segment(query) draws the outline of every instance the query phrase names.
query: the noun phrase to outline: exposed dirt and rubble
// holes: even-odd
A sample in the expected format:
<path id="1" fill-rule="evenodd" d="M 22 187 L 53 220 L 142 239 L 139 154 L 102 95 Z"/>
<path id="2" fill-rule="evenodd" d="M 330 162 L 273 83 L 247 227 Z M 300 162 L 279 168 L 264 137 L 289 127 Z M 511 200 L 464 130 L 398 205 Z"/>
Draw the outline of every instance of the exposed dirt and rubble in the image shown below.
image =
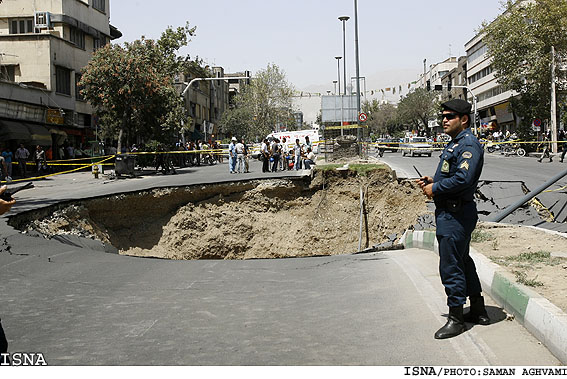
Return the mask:
<path id="1" fill-rule="evenodd" d="M 318 172 L 311 182 L 292 180 L 268 180 L 152 191 L 81 202 L 45 212 L 44 216 L 23 224 L 26 230 L 35 230 L 49 237 L 64 232 L 98 239 L 119 249 L 121 254 L 177 259 L 239 259 L 297 257 L 351 253 L 358 251 L 360 218 L 360 189 L 364 190 L 368 223 L 369 246 L 400 237 L 426 209 L 421 192 L 415 184 L 410 182 L 398 183 L 388 168 L 384 167 L 362 174 L 350 170 Z M 366 230 L 364 226 L 362 248 L 366 246 Z"/>

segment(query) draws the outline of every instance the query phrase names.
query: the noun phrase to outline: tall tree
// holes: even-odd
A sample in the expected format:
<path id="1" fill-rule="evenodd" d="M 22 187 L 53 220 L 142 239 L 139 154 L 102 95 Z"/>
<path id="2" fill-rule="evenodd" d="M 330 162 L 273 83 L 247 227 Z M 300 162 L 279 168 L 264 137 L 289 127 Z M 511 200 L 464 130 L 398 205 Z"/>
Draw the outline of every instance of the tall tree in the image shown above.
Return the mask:
<path id="1" fill-rule="evenodd" d="M 266 68 L 256 73 L 249 85 L 244 86 L 241 93 L 235 96 L 235 108 L 224 113 L 220 123 L 222 132 L 226 134 L 241 135 L 251 140 L 262 138 L 271 133 L 279 124 L 292 127 L 295 122 L 292 109 L 292 99 L 295 88 L 287 81 L 285 73 L 275 64 L 269 64 Z"/>
<path id="2" fill-rule="evenodd" d="M 401 99 L 398 105 L 398 113 L 399 121 L 416 129 L 427 129 L 429 120 L 433 119 L 437 114 L 439 110 L 439 106 L 438 93 L 421 88 L 418 88 Z"/>
<path id="3" fill-rule="evenodd" d="M 185 27 L 180 27 L 176 29 L 168 28 L 157 41 L 155 40 L 142 38 L 131 43 L 126 43 L 122 46 L 109 44 L 96 51 L 91 61 L 84 70 L 80 84 L 83 96 L 94 106 L 100 118 L 103 135 L 116 137 L 118 141 L 118 151 L 120 151 L 124 134 L 140 136 L 147 139 L 154 139 L 162 141 L 174 135 L 180 129 L 183 122 L 187 122 L 183 101 L 174 87 L 174 79 L 184 68 L 190 58 L 177 56 L 178 50 L 189 43 L 189 36 L 193 36 L 196 28 L 190 28 L 188 22 Z"/>
<path id="4" fill-rule="evenodd" d="M 548 119 L 550 114 L 551 94 L 551 50 L 554 45 L 556 52 L 555 60 L 566 62 L 567 50 L 567 1 L 560 0 L 509 1 L 504 5 L 503 14 L 491 23 L 485 23 L 481 29 L 487 48 L 487 54 L 492 60 L 492 67 L 498 81 L 504 88 L 516 91 L 521 95 L 511 100 L 512 110 L 523 118 L 524 131 L 530 125 L 533 119 L 537 118 Z M 565 70 L 556 70 L 556 80 L 559 85 L 563 84 L 563 91 L 567 73 Z"/>
<path id="5" fill-rule="evenodd" d="M 374 99 L 371 101 L 365 101 L 362 105 L 362 111 L 368 115 L 368 119 L 367 123 L 372 133 L 380 135 L 386 135 L 384 134 L 394 135 L 396 131 L 398 131 L 401 126 L 398 120 L 397 108 L 395 105 L 388 103 L 381 103 Z"/>

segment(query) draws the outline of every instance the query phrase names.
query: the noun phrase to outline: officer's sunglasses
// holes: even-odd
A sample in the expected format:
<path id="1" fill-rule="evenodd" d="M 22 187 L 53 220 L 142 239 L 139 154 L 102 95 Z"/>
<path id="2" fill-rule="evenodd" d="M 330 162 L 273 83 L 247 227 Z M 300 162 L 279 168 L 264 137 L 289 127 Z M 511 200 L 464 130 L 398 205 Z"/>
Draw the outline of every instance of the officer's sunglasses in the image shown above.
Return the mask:
<path id="1" fill-rule="evenodd" d="M 460 117 L 460 115 L 456 113 L 443 113 L 445 114 L 440 114 L 439 117 L 441 121 L 446 118 L 447 120 L 451 120 L 457 117 Z"/>

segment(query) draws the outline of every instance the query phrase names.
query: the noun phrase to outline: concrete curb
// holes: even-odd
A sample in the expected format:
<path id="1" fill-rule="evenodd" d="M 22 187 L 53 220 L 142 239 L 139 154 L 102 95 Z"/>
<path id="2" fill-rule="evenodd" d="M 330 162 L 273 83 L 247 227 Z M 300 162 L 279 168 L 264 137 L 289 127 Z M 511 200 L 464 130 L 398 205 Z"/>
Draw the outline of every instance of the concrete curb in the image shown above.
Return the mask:
<path id="1" fill-rule="evenodd" d="M 515 316 L 518 321 L 553 353 L 563 364 L 567 364 L 567 314 L 533 290 L 521 284 L 517 283 L 512 275 L 480 253 L 471 248 L 470 254 L 475 263 L 484 292 L 488 293 L 495 301 L 507 311 Z M 438 245 L 434 231 L 407 231 L 402 237 L 400 242 L 406 248 L 418 248 L 438 252 Z"/>

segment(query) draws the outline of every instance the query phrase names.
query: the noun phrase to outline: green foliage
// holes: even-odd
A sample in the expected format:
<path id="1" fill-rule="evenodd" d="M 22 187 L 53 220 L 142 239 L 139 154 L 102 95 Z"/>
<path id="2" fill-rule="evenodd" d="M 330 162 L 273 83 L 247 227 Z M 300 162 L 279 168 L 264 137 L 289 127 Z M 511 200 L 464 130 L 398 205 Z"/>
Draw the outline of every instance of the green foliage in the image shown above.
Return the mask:
<path id="1" fill-rule="evenodd" d="M 492 66 L 499 83 L 505 88 L 518 92 L 521 96 L 515 97 L 511 103 L 513 111 L 524 119 L 522 127 L 524 134 L 529 134 L 529 127 L 534 118 L 548 119 L 551 101 L 551 46 L 555 47 L 557 60 L 566 62 L 567 54 L 567 2 L 563 0 L 537 0 L 532 2 L 520 1 L 516 2 L 508 1 L 504 6 L 504 13 L 491 23 L 485 23 L 481 29 L 485 35 L 484 40 L 488 48 L 487 56 L 492 59 Z M 563 70 L 556 70 L 557 84 L 563 83 L 567 73 Z"/>
<path id="2" fill-rule="evenodd" d="M 527 274 L 523 271 L 513 271 L 514 274 L 518 283 L 531 287 L 536 287 L 545 285 L 543 284 L 544 283 L 537 280 L 537 276 L 531 279 L 527 279 Z"/>
<path id="3" fill-rule="evenodd" d="M 143 38 L 122 46 L 109 44 L 96 51 L 92 59 L 85 69 L 80 83 L 83 95 L 95 108 L 100 118 L 102 135 L 118 139 L 119 150 L 124 135 L 138 136 L 145 140 L 154 139 L 165 141 L 176 134 L 183 123 L 187 121 L 183 101 L 174 87 L 174 78 L 188 59 L 176 56 L 177 51 L 189 42 L 189 36 L 193 35 L 195 30 L 188 25 L 176 29 L 168 28 L 157 41 Z"/>
<path id="4" fill-rule="evenodd" d="M 361 104 L 362 111 L 368 115 L 367 125 L 369 126 L 371 133 L 379 135 L 394 135 L 404 127 L 399 123 L 398 119 L 397 106 L 388 103 L 384 104 L 380 104 L 375 98 L 371 101 L 366 101 Z"/>
<path id="5" fill-rule="evenodd" d="M 244 136 L 248 140 L 258 140 L 263 138 L 274 130 L 276 125 L 283 124 L 291 128 L 295 122 L 292 112 L 292 98 L 294 91 L 293 86 L 287 82 L 285 74 L 276 64 L 268 64 L 267 68 L 256 73 L 250 84 L 241 88 L 241 93 L 235 96 L 235 108 L 225 112 L 220 123 L 222 133 Z"/>
<path id="6" fill-rule="evenodd" d="M 439 103 L 437 93 L 433 91 L 428 91 L 423 88 L 418 88 L 401 99 L 398 105 L 398 118 L 399 122 L 418 130 L 423 128 L 427 129 L 428 125 L 428 121 L 435 118 L 439 111 Z"/>
<path id="7" fill-rule="evenodd" d="M 475 229 L 472 234 L 471 237 L 471 242 L 475 243 L 479 243 L 493 240 L 494 239 L 494 235 L 492 233 L 484 231 L 480 229 Z"/>

